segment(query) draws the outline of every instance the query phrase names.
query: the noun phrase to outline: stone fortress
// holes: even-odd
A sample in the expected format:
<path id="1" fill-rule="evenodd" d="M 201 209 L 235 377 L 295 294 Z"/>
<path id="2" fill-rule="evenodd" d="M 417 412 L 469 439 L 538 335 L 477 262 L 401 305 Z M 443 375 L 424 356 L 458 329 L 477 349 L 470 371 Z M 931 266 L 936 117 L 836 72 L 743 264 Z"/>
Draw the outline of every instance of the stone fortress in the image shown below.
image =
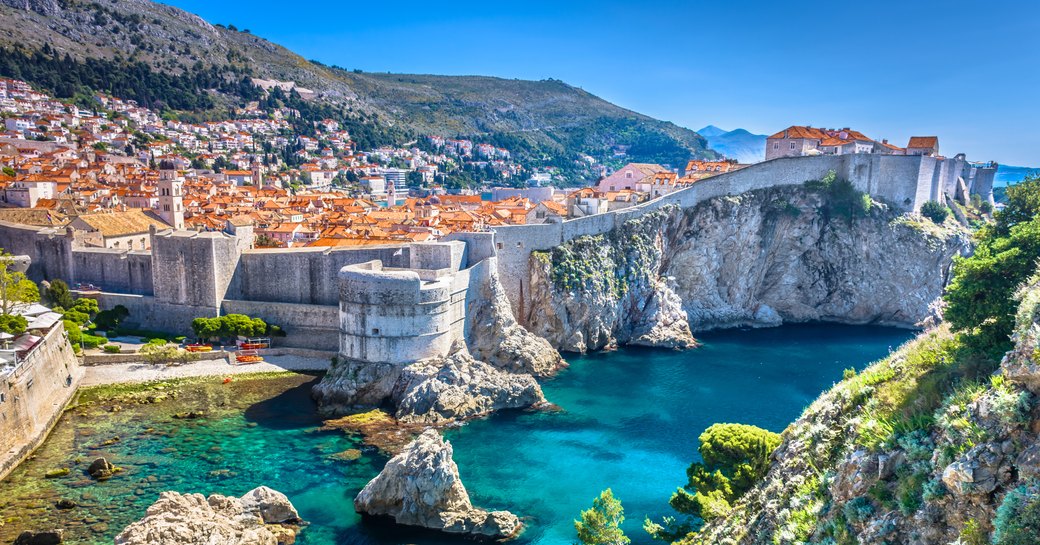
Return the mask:
<path id="1" fill-rule="evenodd" d="M 498 227 L 493 233 L 454 233 L 437 242 L 342 249 L 314 248 L 252 249 L 253 233 L 247 228 L 232 233 L 167 230 L 150 233 L 151 250 L 122 250 L 79 247 L 70 232 L 0 223 L 0 248 L 32 259 L 29 274 L 34 280 L 64 279 L 72 286 L 87 284 L 99 287 L 98 301 L 105 309 L 121 303 L 130 310 L 131 320 L 146 328 L 188 334 L 193 317 L 240 313 L 261 318 L 286 330 L 285 345 L 337 352 L 346 359 L 400 364 L 447 354 L 458 347 L 473 326 L 466 314 L 481 303 L 476 286 L 499 280 L 516 316 L 521 316 L 532 251 L 547 250 L 580 236 L 606 233 L 623 222 L 670 204 L 688 208 L 708 199 L 770 187 L 801 184 L 833 171 L 865 192 L 899 210 L 914 211 L 927 201 L 966 200 L 973 194 L 991 201 L 994 169 L 979 167 L 960 156 L 950 159 L 921 156 L 868 155 L 863 154 L 779 158 L 702 180 L 690 187 L 633 207 L 563 222 Z"/>

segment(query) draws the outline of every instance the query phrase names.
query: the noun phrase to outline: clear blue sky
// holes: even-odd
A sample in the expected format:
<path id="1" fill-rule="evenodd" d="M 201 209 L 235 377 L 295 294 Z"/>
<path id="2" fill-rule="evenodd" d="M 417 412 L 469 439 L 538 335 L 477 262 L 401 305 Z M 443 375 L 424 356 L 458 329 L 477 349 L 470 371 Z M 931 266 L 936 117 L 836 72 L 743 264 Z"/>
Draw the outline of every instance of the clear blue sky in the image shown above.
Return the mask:
<path id="1" fill-rule="evenodd" d="M 968 153 L 970 159 L 995 160 L 1011 165 L 1040 166 L 1040 3 L 1034 0 L 813 2 L 731 0 L 671 2 L 545 1 L 508 2 L 456 0 L 450 2 L 313 0 L 309 2 L 166 0 L 215 23 L 234 24 L 310 58 L 352 69 L 409 73 L 474 74 L 527 79 L 558 78 L 625 107 L 694 129 L 710 124 L 768 134 L 792 124 L 857 128 L 875 139 L 886 138 L 903 146 L 910 135 L 939 135 L 943 154 Z"/>

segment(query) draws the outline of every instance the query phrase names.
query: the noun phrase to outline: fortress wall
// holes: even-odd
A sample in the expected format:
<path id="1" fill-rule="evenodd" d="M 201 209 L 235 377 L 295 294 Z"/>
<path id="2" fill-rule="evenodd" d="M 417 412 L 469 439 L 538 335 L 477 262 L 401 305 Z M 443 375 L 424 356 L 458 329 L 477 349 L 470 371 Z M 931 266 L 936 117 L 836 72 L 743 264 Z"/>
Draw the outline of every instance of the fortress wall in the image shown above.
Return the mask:
<path id="1" fill-rule="evenodd" d="M 495 244 L 495 234 L 492 232 L 454 232 L 442 238 L 443 241 L 461 241 L 465 243 L 465 247 L 462 262 L 460 269 L 467 268 L 491 258 L 496 255 Z"/>
<path id="2" fill-rule="evenodd" d="M 281 327 L 286 333 L 287 337 L 273 339 L 278 345 L 299 348 L 307 348 L 324 351 L 336 351 L 339 345 L 338 306 L 328 305 L 311 305 L 233 300 L 225 300 L 222 305 L 222 314 L 238 313 L 260 318 L 266 322 Z"/>
<path id="3" fill-rule="evenodd" d="M 262 301 L 318 305 L 339 305 L 338 271 L 345 266 L 377 260 L 389 267 L 409 268 L 411 257 L 410 246 L 381 246 L 331 250 L 324 248 L 308 248 L 277 250 L 255 250 L 242 253 L 239 269 L 229 292 L 229 298 L 240 300 Z"/>
<path id="4" fill-rule="evenodd" d="M 112 308 L 117 305 L 122 305 L 127 308 L 130 314 L 125 323 L 137 325 L 144 329 L 152 330 L 188 336 L 192 336 L 191 323 L 194 318 L 201 317 L 213 317 L 218 315 L 219 308 L 187 305 L 172 304 L 160 301 L 153 296 L 103 292 L 89 297 L 96 299 L 102 308 Z"/>
<path id="5" fill-rule="evenodd" d="M 75 282 L 90 283 L 108 291 L 140 295 L 153 295 L 152 261 L 150 252 L 94 248 L 80 248 L 72 251 L 73 269 L 75 273 Z"/>
<path id="6" fill-rule="evenodd" d="M 217 233 L 197 233 L 185 231 L 167 231 L 152 235 L 151 240 L 153 260 L 153 291 L 157 301 L 177 305 L 182 305 L 217 309 L 223 294 L 219 292 L 217 268 L 227 268 L 216 262 L 215 239 L 212 235 L 225 236 Z"/>
<path id="7" fill-rule="evenodd" d="M 69 280 L 72 276 L 71 239 L 67 238 L 63 230 L 30 226 L 0 221 L 0 248 L 11 255 L 22 255 L 30 257 L 31 264 L 26 274 L 34 281 L 57 279 Z"/>
<path id="8" fill-rule="evenodd" d="M 416 244 L 411 245 L 409 268 L 418 269 L 434 270 L 449 269 L 456 272 L 461 269 L 462 262 L 465 251 L 465 243 L 457 241 Z"/>
<path id="9" fill-rule="evenodd" d="M 60 322 L 44 336 L 40 344 L 13 373 L 0 377 L 0 394 L 3 400 L 0 404 L 0 479 L 4 478 L 42 443 L 58 420 L 75 391 L 81 374 L 78 362 L 67 340 L 63 326 Z"/>
<path id="10" fill-rule="evenodd" d="M 405 364 L 428 358 L 447 355 L 463 339 L 464 331 L 466 288 L 468 284 L 468 272 L 463 271 L 432 282 L 421 280 L 415 271 L 386 271 L 380 262 L 375 261 L 342 268 L 339 274 L 340 294 L 339 318 L 340 340 L 340 355 L 345 358 L 375 362 Z"/>

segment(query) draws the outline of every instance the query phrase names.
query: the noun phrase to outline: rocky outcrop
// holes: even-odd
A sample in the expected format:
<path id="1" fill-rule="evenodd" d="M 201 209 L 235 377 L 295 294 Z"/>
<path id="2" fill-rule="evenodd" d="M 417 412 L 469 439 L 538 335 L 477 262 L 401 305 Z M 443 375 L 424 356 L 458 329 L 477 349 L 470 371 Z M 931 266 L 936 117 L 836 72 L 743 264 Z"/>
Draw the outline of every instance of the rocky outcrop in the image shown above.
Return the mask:
<path id="1" fill-rule="evenodd" d="M 656 346 L 691 346 L 692 332 L 720 327 L 777 325 L 783 322 L 823 321 L 911 326 L 936 318 L 934 301 L 941 295 L 953 256 L 970 251 L 968 233 L 952 223 L 941 227 L 915 216 L 900 216 L 876 202 L 865 216 L 851 217 L 833 213 L 825 195 L 795 185 L 754 191 L 738 196 L 713 198 L 687 210 L 672 205 L 625 222 L 605 235 L 578 237 L 551 251 L 532 253 L 530 286 L 520 321 L 532 332 L 561 350 L 581 352 L 608 348 L 616 344 L 648 344 Z"/>
<path id="2" fill-rule="evenodd" d="M 37 532 L 29 531 L 22 532 L 14 541 L 12 545 L 59 545 L 64 542 L 64 531 L 59 529 L 58 530 L 44 531 Z"/>
<path id="3" fill-rule="evenodd" d="M 405 366 L 348 361 L 335 364 L 313 391 L 321 414 L 335 416 L 388 404 L 394 407 L 394 415 L 397 420 L 407 423 L 423 423 L 440 425 L 482 416 L 501 409 L 520 409 L 536 407 L 546 402 L 541 389 L 531 375 L 508 373 L 471 357 L 463 351 L 447 357 L 423 361 Z"/>
<path id="4" fill-rule="evenodd" d="M 507 296 L 498 275 L 497 258 L 491 257 L 478 266 L 481 270 L 479 285 L 470 287 L 467 305 L 467 322 L 469 326 L 466 343 L 471 356 L 507 371 L 517 373 L 528 373 L 538 377 L 552 376 L 566 364 L 558 352 L 546 340 L 531 333 L 516 321 Z M 476 268 L 472 274 L 478 274 Z"/>
<path id="5" fill-rule="evenodd" d="M 422 527 L 451 533 L 498 538 L 509 538 L 519 533 L 521 526 L 519 519 L 513 514 L 503 511 L 491 512 L 473 507 L 458 473 L 458 469 L 452 458 L 452 447 L 435 430 L 428 430 L 389 461 L 379 475 L 367 484 L 354 500 L 355 509 L 362 514 L 390 517 L 399 524 Z"/>
<path id="6" fill-rule="evenodd" d="M 249 492 L 240 499 L 214 494 L 207 498 L 200 494 L 180 494 L 176 492 L 163 492 L 155 503 L 149 507 L 143 519 L 129 526 L 115 538 L 115 545 L 277 545 L 294 543 L 301 521 L 297 511 L 283 494 L 263 486 Z"/>

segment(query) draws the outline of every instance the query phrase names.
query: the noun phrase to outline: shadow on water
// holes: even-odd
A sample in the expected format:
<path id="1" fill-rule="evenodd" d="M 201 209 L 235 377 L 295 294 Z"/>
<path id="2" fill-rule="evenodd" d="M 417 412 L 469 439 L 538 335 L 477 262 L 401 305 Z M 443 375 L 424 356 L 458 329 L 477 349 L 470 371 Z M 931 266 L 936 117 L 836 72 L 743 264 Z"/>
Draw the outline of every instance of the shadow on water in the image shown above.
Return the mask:
<path id="1" fill-rule="evenodd" d="M 399 544 L 434 545 L 492 545 L 498 542 L 490 538 L 470 536 L 459 534 L 448 534 L 428 529 L 398 525 L 390 517 L 366 516 L 361 517 L 361 523 L 355 527 L 336 532 L 335 537 L 335 545 L 376 545 Z M 521 534 L 508 542 L 512 545 L 524 545 L 531 542 L 528 532 L 531 528 L 525 528 Z"/>
<path id="2" fill-rule="evenodd" d="M 322 373 L 300 373 L 312 376 L 311 380 L 283 392 L 275 396 L 252 405 L 245 409 L 244 418 L 248 421 L 268 429 L 277 430 L 284 430 L 304 428 L 319 425 L 322 421 L 317 412 L 317 407 L 311 395 L 312 388 L 322 379 Z"/>

